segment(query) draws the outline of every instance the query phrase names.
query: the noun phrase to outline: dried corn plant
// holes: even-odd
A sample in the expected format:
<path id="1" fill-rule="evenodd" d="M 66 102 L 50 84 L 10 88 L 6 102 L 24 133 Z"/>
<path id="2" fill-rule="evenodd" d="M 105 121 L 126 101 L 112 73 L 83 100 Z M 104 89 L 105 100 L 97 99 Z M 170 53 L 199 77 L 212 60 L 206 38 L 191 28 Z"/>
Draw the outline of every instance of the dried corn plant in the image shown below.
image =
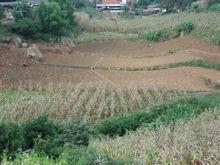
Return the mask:
<path id="1" fill-rule="evenodd" d="M 185 93 L 181 92 L 164 89 L 150 89 L 131 87 L 124 87 L 118 88 L 114 87 L 110 87 L 104 84 L 95 85 L 92 83 L 81 83 L 75 86 L 64 86 L 60 85 L 57 87 L 50 86 L 46 87 L 32 88 L 25 89 L 21 88 L 18 90 L 4 90 L 0 91 L 0 110 L 1 118 L 22 122 L 27 121 L 28 119 L 42 115 L 47 115 L 53 119 L 58 120 L 58 121 L 76 117 L 84 118 L 82 119 L 86 120 L 96 122 L 104 118 L 132 111 L 143 109 L 148 106 L 157 105 L 170 100 L 178 99 L 178 98 L 186 95 Z"/>
<path id="2" fill-rule="evenodd" d="M 98 154 L 109 157 L 110 158 L 114 158 L 134 160 L 136 164 L 195 164 L 219 164 L 220 162 L 219 156 L 220 150 L 220 113 L 219 109 L 215 109 L 215 110 L 211 112 L 209 111 L 202 113 L 198 118 L 194 118 L 188 121 L 178 121 L 173 128 L 173 125 L 167 126 L 162 126 L 156 130 L 149 129 L 143 128 L 136 132 L 132 132 L 126 136 L 120 137 L 113 139 L 107 138 L 99 139 L 95 139 L 90 142 L 90 147 L 94 148 Z"/>

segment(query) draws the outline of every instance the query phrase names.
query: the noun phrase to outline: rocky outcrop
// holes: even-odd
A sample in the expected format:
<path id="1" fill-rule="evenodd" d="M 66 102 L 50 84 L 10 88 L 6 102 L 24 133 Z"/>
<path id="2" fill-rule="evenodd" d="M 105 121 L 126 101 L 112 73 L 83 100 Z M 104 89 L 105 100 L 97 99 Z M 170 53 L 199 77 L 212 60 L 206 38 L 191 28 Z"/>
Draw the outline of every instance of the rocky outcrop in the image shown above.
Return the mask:
<path id="1" fill-rule="evenodd" d="M 43 56 L 41 52 L 36 44 L 31 44 L 27 49 L 27 56 L 37 61 L 38 62 L 43 62 Z"/>
<path id="2" fill-rule="evenodd" d="M 62 45 L 72 48 L 75 48 L 75 44 L 74 43 L 70 38 L 66 37 L 61 37 L 61 41 Z"/>

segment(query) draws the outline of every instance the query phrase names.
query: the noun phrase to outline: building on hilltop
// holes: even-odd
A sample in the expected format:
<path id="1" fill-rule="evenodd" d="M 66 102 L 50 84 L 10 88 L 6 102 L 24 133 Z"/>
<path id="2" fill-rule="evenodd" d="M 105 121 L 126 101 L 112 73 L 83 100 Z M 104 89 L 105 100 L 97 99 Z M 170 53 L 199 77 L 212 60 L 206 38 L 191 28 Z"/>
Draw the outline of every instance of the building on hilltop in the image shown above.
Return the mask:
<path id="1" fill-rule="evenodd" d="M 126 4 L 127 3 L 126 0 L 100 0 L 100 2 L 96 4 L 96 7 L 98 11 L 109 10 L 111 12 L 121 12 L 124 10 L 122 10 L 123 8 Z"/>

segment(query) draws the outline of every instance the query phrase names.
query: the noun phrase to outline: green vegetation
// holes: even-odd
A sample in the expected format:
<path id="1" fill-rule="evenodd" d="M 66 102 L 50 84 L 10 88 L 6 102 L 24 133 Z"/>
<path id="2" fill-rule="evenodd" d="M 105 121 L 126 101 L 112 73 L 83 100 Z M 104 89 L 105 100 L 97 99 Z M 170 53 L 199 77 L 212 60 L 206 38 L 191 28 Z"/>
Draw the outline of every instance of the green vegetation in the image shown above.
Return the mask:
<path id="1" fill-rule="evenodd" d="M 0 20 L 3 18 L 4 14 L 4 8 L 0 6 Z"/>
<path id="2" fill-rule="evenodd" d="M 161 30 L 157 31 L 147 32 L 145 36 L 146 40 L 150 41 L 154 41 L 155 42 L 160 41 L 168 37 L 169 37 L 169 35 L 167 31 L 163 30 Z"/>
<path id="3" fill-rule="evenodd" d="M 97 33 L 85 32 L 80 34 L 73 40 L 77 43 L 85 43 L 98 41 L 111 40 L 118 40 L 122 39 L 133 40 L 137 40 L 138 38 L 138 34 L 127 34 L 112 32 L 99 32 Z"/>
<path id="4" fill-rule="evenodd" d="M 144 111 L 140 111 L 124 115 L 122 115 L 114 117 L 110 117 L 101 121 L 99 125 L 97 127 L 97 132 L 106 135 L 113 136 L 117 136 L 115 135 L 121 136 L 125 134 L 126 132 L 135 130 L 139 127 L 144 124 L 146 128 L 146 126 L 159 126 L 163 124 L 168 124 L 172 122 L 174 122 L 178 119 L 186 119 L 193 116 L 197 116 L 198 115 L 204 111 L 209 108 L 213 108 L 216 106 L 220 106 L 220 94 L 211 94 L 213 95 L 208 95 L 196 98 L 188 99 L 184 98 L 177 101 L 170 102 L 159 106 L 153 107 L 149 109 Z"/>
<path id="5" fill-rule="evenodd" d="M 159 0 L 159 1 L 162 5 L 163 6 L 165 7 L 168 13 L 178 10 L 178 9 L 182 11 L 188 9 L 194 0 L 174 0 L 176 1 L 172 0 Z"/>
<path id="6" fill-rule="evenodd" d="M 59 157 L 62 153 L 63 149 L 66 149 L 66 145 L 77 146 L 84 146 L 88 145 L 89 136 L 90 136 L 89 128 L 87 124 L 79 120 L 75 120 L 69 121 L 59 124 L 54 122 L 50 120 L 45 116 L 41 116 L 31 120 L 24 124 L 20 126 L 14 123 L 8 122 L 0 122 L 0 129 L 1 133 L 0 138 L 0 148 L 1 150 L 0 157 L 4 155 L 13 158 L 15 158 L 16 153 L 20 151 L 20 152 L 28 150 L 34 150 L 38 153 L 46 154 L 51 157 L 55 158 Z"/>
<path id="7" fill-rule="evenodd" d="M 182 31 L 186 33 L 190 33 L 194 28 L 193 23 L 190 21 L 185 21 L 181 23 L 176 27 L 176 30 L 179 35 L 181 32 Z"/>
<path id="8" fill-rule="evenodd" d="M 209 10 L 212 11 L 220 12 L 220 3 L 216 4 L 215 4 L 209 7 Z"/>
<path id="9" fill-rule="evenodd" d="M 217 45 L 220 45 L 220 35 L 215 35 L 211 37 L 211 42 Z"/>
<path id="10" fill-rule="evenodd" d="M 74 9 L 70 3 L 69 1 L 56 1 L 54 0 L 46 4 L 43 2 L 39 3 L 41 4 L 35 8 L 33 8 L 28 4 L 24 2 L 19 2 L 19 3 L 13 10 L 13 15 L 15 18 L 15 23 L 9 25 L 9 29 L 14 32 L 19 34 L 25 37 L 34 38 L 44 38 L 43 36 L 59 37 L 63 35 L 70 35 L 70 33 L 73 33 L 77 31 L 78 27 L 78 26 L 73 15 Z"/>
<path id="11" fill-rule="evenodd" d="M 122 159 L 118 158 L 114 158 L 98 153 L 90 147 L 88 147 L 90 138 L 93 134 L 94 137 L 101 135 L 100 134 L 112 136 L 122 136 L 130 131 L 134 131 L 141 127 L 151 129 L 155 129 L 159 128 L 163 125 L 168 125 L 176 122 L 179 120 L 188 120 L 189 118 L 197 116 L 208 109 L 212 109 L 216 107 L 220 107 L 220 93 L 214 93 L 206 95 L 189 98 L 183 98 L 176 101 L 172 101 L 156 106 L 148 107 L 144 110 L 107 118 L 96 124 L 89 124 L 81 120 L 74 119 L 59 123 L 53 121 L 44 116 L 33 119 L 21 125 L 20 126 L 10 122 L 1 122 L 1 133 L 0 140 L 1 148 L 4 153 L 2 153 L 3 164 L 7 162 L 10 156 L 14 164 L 29 161 L 33 162 L 37 161 L 48 162 L 48 164 L 66 162 L 63 164 L 72 164 L 69 162 L 72 162 L 88 164 L 93 163 L 99 159 L 107 163 L 115 162 L 120 163 L 131 162 L 131 159 L 122 157 Z M 32 152 L 26 153 L 25 151 L 29 150 Z"/>
<path id="12" fill-rule="evenodd" d="M 188 120 L 180 120 L 174 123 L 173 122 L 168 125 L 162 125 L 154 129 L 150 128 L 142 128 L 134 132 L 130 132 L 126 135 L 122 137 L 118 137 L 113 139 L 107 138 L 95 139 L 90 142 L 90 147 L 94 148 L 99 155 L 109 157 L 113 159 L 121 158 L 122 159 L 130 158 L 130 159 L 134 160 L 134 164 L 189 164 L 202 163 L 219 164 L 219 149 L 220 145 L 219 140 L 220 134 L 219 130 L 220 124 L 220 112 L 218 107 L 216 109 L 205 111 L 195 118 L 192 118 Z"/>
<path id="13" fill-rule="evenodd" d="M 182 66 L 186 66 L 201 67 L 211 69 L 220 70 L 220 65 L 219 63 L 215 63 L 209 62 L 202 60 L 193 60 L 191 61 L 181 62 L 168 65 L 167 67 L 163 67 L 165 68 L 173 68 Z M 161 68 L 159 66 L 160 70 L 162 67 L 163 70 L 163 68 L 162 66 Z"/>
<path id="14" fill-rule="evenodd" d="M 23 128 L 18 125 L 19 124 L 8 122 L 1 122 L 0 125 L 0 161 L 1 159 L 1 155 L 3 155 L 3 153 L 11 157 L 14 157 L 17 151 L 18 152 L 20 151 L 18 150 L 23 148 L 24 140 L 24 135 L 23 137 L 24 132 Z"/>

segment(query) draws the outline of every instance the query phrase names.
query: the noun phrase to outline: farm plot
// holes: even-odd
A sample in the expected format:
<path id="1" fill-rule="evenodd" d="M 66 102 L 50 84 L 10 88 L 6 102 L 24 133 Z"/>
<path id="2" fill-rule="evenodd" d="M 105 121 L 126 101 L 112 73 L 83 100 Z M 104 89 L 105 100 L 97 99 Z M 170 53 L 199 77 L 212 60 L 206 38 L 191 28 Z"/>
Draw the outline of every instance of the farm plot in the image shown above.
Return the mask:
<path id="1" fill-rule="evenodd" d="M 166 89 L 190 91 L 209 91 L 214 89 L 204 83 L 204 79 L 209 79 L 215 83 L 220 83 L 220 73 L 218 70 L 195 67 L 185 66 L 152 71 L 145 69 L 139 70 L 139 68 L 148 68 L 190 61 L 195 59 L 199 59 L 213 62 L 220 62 L 220 48 L 211 45 L 206 42 L 190 37 L 185 37 L 155 44 L 148 44 L 144 42 L 122 41 L 107 41 L 83 44 L 78 45 L 73 49 L 60 45 L 53 45 L 37 43 L 44 56 L 44 63 L 41 65 L 35 63 L 26 57 L 25 49 L 8 49 L 2 46 L 0 51 L 0 60 L 1 72 L 0 76 L 1 82 L 1 87 L 39 86 L 46 86 L 49 84 L 69 84 L 76 85 L 83 82 L 90 82 L 96 84 L 106 84 L 110 87 L 118 88 L 130 86 L 138 88 L 159 89 L 166 88 Z M 122 69 L 130 69 L 128 72 Z"/>
<path id="2" fill-rule="evenodd" d="M 37 117 L 43 115 L 47 115 L 51 118 L 58 121 L 63 121 L 74 117 L 78 117 L 88 121 L 98 122 L 100 120 L 110 116 L 113 116 L 131 111 L 133 111 L 156 105 L 161 104 L 167 101 L 175 100 L 185 96 L 185 92 L 173 91 L 166 89 L 154 89 L 150 90 L 145 88 L 137 88 L 133 87 L 120 89 L 118 88 L 109 88 L 109 86 L 103 85 L 96 85 L 88 83 L 81 83 L 75 86 L 68 85 L 68 89 L 61 87 L 55 87 L 47 88 L 47 91 L 41 90 L 36 91 L 30 88 L 27 90 L 6 90 L 0 91 L 0 112 L 1 116 L 0 119 L 6 119 L 14 121 L 24 122 L 32 118 Z"/>

